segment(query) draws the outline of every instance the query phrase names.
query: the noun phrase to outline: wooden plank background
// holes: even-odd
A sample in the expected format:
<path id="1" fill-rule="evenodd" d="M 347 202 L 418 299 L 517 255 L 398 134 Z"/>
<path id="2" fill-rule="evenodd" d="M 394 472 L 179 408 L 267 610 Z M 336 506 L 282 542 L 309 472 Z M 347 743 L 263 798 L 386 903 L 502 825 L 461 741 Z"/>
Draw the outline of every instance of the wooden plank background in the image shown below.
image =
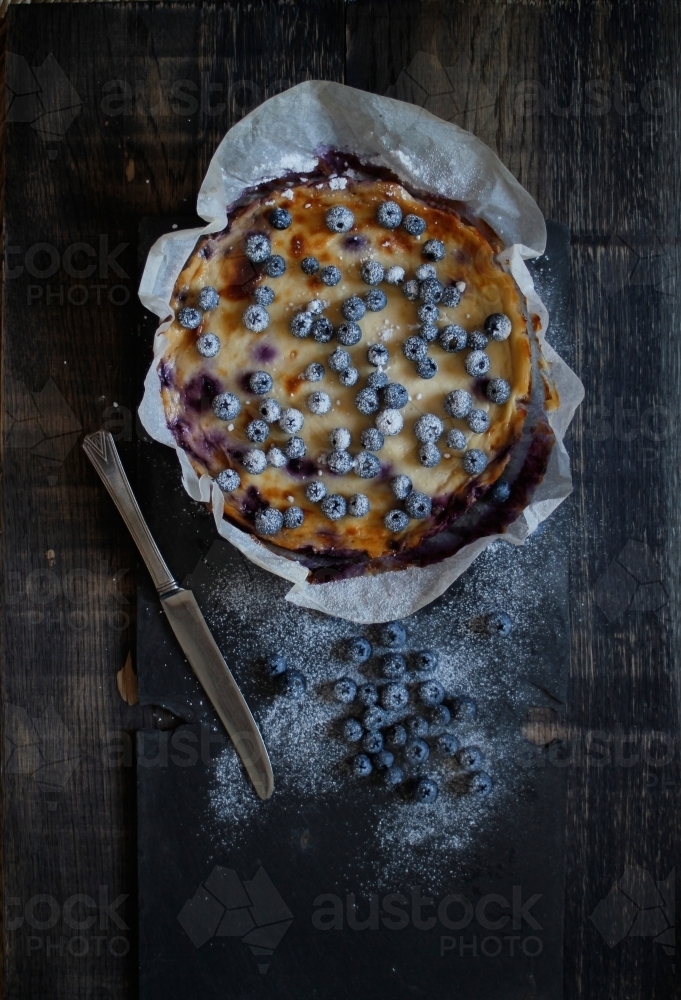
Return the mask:
<path id="1" fill-rule="evenodd" d="M 142 718 L 120 699 L 115 682 L 134 637 L 134 551 L 79 448 L 80 434 L 108 424 L 118 431 L 123 455 L 130 457 L 139 384 L 129 359 L 135 344 L 135 238 L 141 217 L 189 214 L 209 158 L 226 129 L 256 102 L 301 79 L 322 77 L 412 101 L 480 135 L 534 195 L 546 215 L 568 225 L 573 233 L 574 339 L 560 347 L 585 382 L 587 398 L 568 440 L 573 462 L 571 597 L 572 634 L 570 700 L 560 727 L 582 750 L 594 730 L 612 754 L 603 766 L 590 766 L 584 753 L 569 766 L 568 865 L 565 954 L 565 998 L 672 997 L 674 958 L 648 936 L 630 936 L 610 948 L 589 917 L 630 865 L 647 871 L 653 882 L 666 879 L 678 854 L 678 764 L 648 766 L 654 730 L 674 739 L 678 728 L 679 410 L 681 350 L 677 333 L 679 213 L 679 8 L 674 4 L 432 2 L 323 0 L 317 3 L 15 7 L 8 13 L 8 83 L 25 101 L 9 112 L 6 140 L 3 354 L 3 853 L 5 996 L 75 1000 L 136 995 L 134 768 L 107 764 L 108 733 L 133 730 Z M 77 894 L 100 900 L 127 896 L 116 911 L 128 929 L 100 910 L 101 942 L 81 957 L 71 953 L 62 907 Z M 45 66 L 58 107 L 79 109 L 73 121 L 58 115 L 51 139 L 32 128 L 37 114 L 24 68 Z M 90 259 L 77 242 L 94 247 L 95 273 L 81 277 Z M 114 935 L 131 945 L 120 958 L 108 947 Z M 48 59 L 50 52 L 77 96 L 70 93 Z M 49 903 L 51 896 L 62 911 L 52 930 Z M 73 900 L 77 919 L 89 904 Z"/>

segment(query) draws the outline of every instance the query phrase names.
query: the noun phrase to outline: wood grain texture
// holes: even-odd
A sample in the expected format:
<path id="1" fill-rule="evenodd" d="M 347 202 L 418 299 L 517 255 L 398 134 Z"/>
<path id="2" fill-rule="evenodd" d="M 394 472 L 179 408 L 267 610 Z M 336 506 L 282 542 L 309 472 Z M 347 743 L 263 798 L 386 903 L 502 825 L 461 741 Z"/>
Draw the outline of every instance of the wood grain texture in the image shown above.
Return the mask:
<path id="1" fill-rule="evenodd" d="M 6 139 L 4 316 L 2 365 L 4 414 L 3 554 L 4 604 L 2 694 L 4 710 L 3 865 L 5 892 L 5 996 L 77 1000 L 135 996 L 135 789 L 132 756 L 113 768 L 101 757 L 110 732 L 134 728 L 136 713 L 122 704 L 115 680 L 133 642 L 135 555 L 127 534 L 79 446 L 81 434 L 111 424 L 129 466 L 140 385 L 134 364 L 136 329 L 136 235 L 141 217 L 189 214 L 214 147 L 234 122 L 267 96 L 309 77 L 343 79 L 343 5 L 273 3 L 221 6 L 167 5 L 14 7 L 9 13 L 8 51 L 14 54 L 9 83 L 24 101 L 11 109 Z M 127 895 L 116 911 L 126 927 L 101 911 L 93 928 L 87 922 L 92 900 L 99 904 L 100 893 L 110 901 Z M 46 104 L 77 109 L 77 115 L 42 119 L 57 135 L 42 137 L 33 126 Z M 35 105 L 36 78 L 42 88 L 43 106 Z"/>

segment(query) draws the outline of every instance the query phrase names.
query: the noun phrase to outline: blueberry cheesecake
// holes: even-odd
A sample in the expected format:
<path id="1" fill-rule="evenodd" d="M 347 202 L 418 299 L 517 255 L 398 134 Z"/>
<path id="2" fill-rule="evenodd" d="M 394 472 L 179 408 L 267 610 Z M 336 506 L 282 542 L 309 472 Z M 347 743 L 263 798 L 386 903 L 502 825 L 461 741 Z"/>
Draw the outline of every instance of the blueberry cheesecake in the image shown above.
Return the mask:
<path id="1" fill-rule="evenodd" d="M 390 178 L 322 176 L 296 180 L 256 195 L 231 213 L 226 230 L 202 238 L 177 280 L 171 303 L 174 315 L 158 370 L 167 425 L 199 475 L 210 475 L 224 495 L 224 518 L 309 566 L 311 582 L 438 561 L 477 536 L 503 529 L 544 473 L 551 445 L 546 425 L 529 427 L 528 416 L 533 376 L 532 321 L 517 285 L 495 258 L 503 246 L 486 224 L 466 217 L 464 207 L 420 197 Z M 507 469 L 520 440 L 529 437 L 541 444 L 526 446 L 518 489 L 509 487 Z M 481 516 L 471 522 L 470 511 L 477 506 Z"/>

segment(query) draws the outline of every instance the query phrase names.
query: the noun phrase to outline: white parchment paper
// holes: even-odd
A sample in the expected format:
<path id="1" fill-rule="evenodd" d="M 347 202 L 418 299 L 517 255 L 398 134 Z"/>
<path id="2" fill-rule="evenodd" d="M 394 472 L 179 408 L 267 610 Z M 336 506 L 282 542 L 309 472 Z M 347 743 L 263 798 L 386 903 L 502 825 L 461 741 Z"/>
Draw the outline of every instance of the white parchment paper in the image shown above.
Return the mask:
<path id="1" fill-rule="evenodd" d="M 256 564 L 295 584 L 285 598 L 298 605 L 361 623 L 381 622 L 408 616 L 440 596 L 496 537 L 520 545 L 572 490 L 569 459 L 563 444 L 564 434 L 583 395 L 582 383 L 544 339 L 549 320 L 524 261 L 544 252 L 546 240 L 545 222 L 537 205 L 488 147 L 475 136 L 414 106 L 333 83 L 314 81 L 303 83 L 268 100 L 231 129 L 217 148 L 198 196 L 197 209 L 207 226 L 168 234 L 158 239 L 149 253 L 139 292 L 142 304 L 162 320 L 154 340 L 154 359 L 145 380 L 145 394 L 138 413 L 146 430 L 155 439 L 176 449 L 185 489 L 193 499 L 211 504 L 218 532 Z M 167 343 L 165 332 L 174 318 L 170 304 L 174 284 L 201 235 L 224 229 L 229 211 L 247 189 L 295 173 L 314 173 L 320 155 L 331 149 L 354 153 L 362 162 L 387 167 L 410 188 L 462 202 L 493 228 L 506 247 L 498 259 L 514 278 L 527 300 L 529 313 L 541 317 L 537 340 L 549 369 L 544 373 L 556 387 L 561 405 L 546 416 L 557 438 L 546 474 L 528 506 L 504 534 L 480 538 L 438 564 L 322 584 L 307 584 L 307 569 L 292 559 L 277 553 L 223 518 L 223 495 L 209 476 L 198 477 L 166 425 L 157 367 Z"/>

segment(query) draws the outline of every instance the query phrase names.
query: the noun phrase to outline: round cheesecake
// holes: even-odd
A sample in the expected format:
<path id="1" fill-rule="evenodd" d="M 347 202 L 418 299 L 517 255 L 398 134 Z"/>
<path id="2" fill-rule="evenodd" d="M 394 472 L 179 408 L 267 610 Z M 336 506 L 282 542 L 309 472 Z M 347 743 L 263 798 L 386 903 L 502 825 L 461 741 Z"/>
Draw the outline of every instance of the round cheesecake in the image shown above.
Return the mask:
<path id="1" fill-rule="evenodd" d="M 167 424 L 198 475 L 210 475 L 224 493 L 224 518 L 313 566 L 323 561 L 365 572 L 419 561 L 426 541 L 447 530 L 494 486 L 499 499 L 509 494 L 503 475 L 527 419 L 533 359 L 525 303 L 515 283 L 494 258 L 503 247 L 485 224 L 466 218 L 463 208 L 418 197 L 396 182 L 373 178 L 327 176 L 295 180 L 256 197 L 232 211 L 226 230 L 202 238 L 178 278 L 171 303 L 174 315 L 158 370 Z"/>

